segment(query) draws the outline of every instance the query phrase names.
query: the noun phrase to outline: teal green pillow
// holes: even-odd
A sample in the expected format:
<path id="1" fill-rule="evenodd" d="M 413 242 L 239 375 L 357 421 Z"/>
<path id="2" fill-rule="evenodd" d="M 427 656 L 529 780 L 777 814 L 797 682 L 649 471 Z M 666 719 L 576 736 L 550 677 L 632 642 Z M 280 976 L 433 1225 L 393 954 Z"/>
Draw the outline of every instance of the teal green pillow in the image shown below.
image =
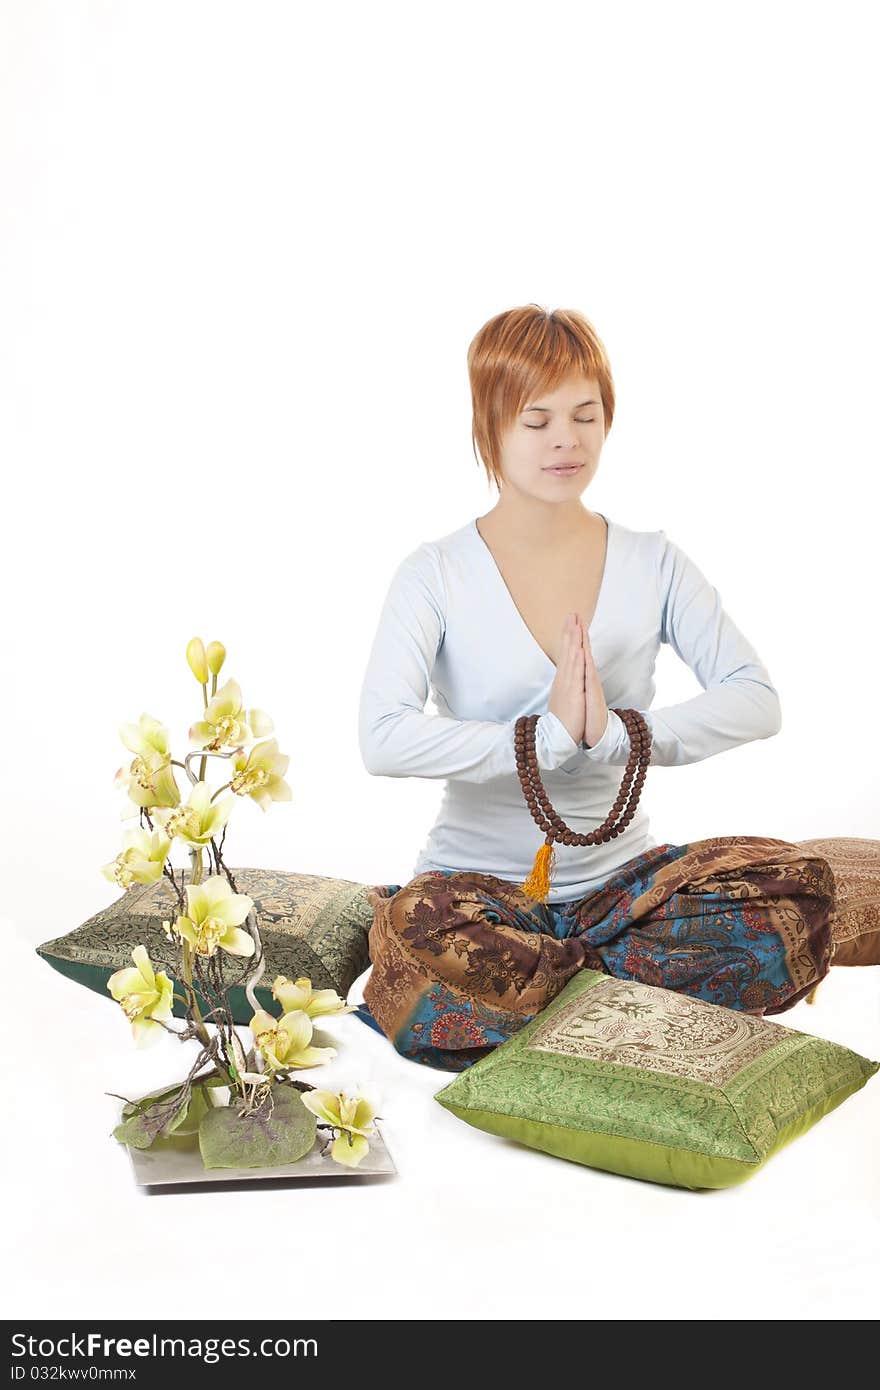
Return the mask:
<path id="1" fill-rule="evenodd" d="M 265 971 L 254 992 L 264 1010 L 278 1013 L 270 987 L 279 974 L 293 980 L 306 975 L 314 988 L 333 988 L 345 999 L 355 979 L 369 967 L 368 936 L 375 910 L 366 895 L 373 885 L 315 875 L 264 869 L 230 868 L 237 890 L 253 898 L 265 956 Z M 175 952 L 163 930 L 162 921 L 177 916 L 177 901 L 166 877 L 153 884 L 135 886 L 77 928 L 36 948 L 38 953 L 59 972 L 110 999 L 106 982 L 116 970 L 130 966 L 133 947 L 144 943 L 152 962 L 178 984 L 174 971 Z M 241 986 L 229 991 L 234 1021 L 247 1026 L 254 1013 Z M 231 978 L 240 977 L 245 963 L 238 957 L 229 957 Z M 174 1015 L 183 1016 L 184 1006 L 175 1000 Z M 182 870 L 184 882 L 191 881 L 191 870 Z M 208 1008 L 197 990 L 200 1008 Z"/>
<path id="2" fill-rule="evenodd" d="M 776 1152 L 801 1135 L 866 1083 L 880 1065 L 845 1047 L 736 1010 L 724 1008 L 686 995 L 582 968 L 530 1023 L 435 1094 L 436 1101 L 469 1124 L 563 1158 L 623 1175 L 694 1190 L 729 1187 L 750 1177 Z"/>

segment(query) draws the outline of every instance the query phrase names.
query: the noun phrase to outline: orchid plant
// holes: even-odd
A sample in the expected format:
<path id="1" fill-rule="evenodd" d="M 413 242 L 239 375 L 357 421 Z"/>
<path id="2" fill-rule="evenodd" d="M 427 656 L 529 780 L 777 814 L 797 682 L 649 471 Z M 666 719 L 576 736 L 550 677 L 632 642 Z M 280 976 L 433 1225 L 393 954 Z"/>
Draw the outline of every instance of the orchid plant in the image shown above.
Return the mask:
<path id="1" fill-rule="evenodd" d="M 166 1032 L 200 1045 L 186 1080 L 138 1101 L 127 1101 L 113 1137 L 136 1148 L 199 1148 L 205 1167 L 257 1167 L 290 1164 L 312 1150 L 318 1128 L 329 1132 L 321 1155 L 355 1168 L 367 1154 L 376 1111 L 374 1097 L 316 1088 L 290 1073 L 323 1064 L 337 1054 L 335 1045 L 315 1029 L 313 1019 L 352 1011 L 333 989 L 313 989 L 309 978 L 276 977 L 270 989 L 281 1010 L 278 1017 L 261 1007 L 254 990 L 266 967 L 253 899 L 239 891 L 223 857 L 228 822 L 238 799 L 250 798 L 265 812 L 274 803 L 293 799 L 285 778 L 290 758 L 279 751 L 272 720 L 261 708 L 244 709 L 240 687 L 232 678 L 216 689 L 226 655 L 224 644 L 194 638 L 187 644 L 187 663 L 202 688 L 203 711 L 188 731 L 192 748 L 181 762 L 171 756 L 167 728 L 147 713 L 120 728 L 121 739 L 134 758 L 116 773 L 115 785 L 128 794 L 121 819 L 139 818 L 139 826 L 124 831 L 121 851 L 101 872 L 125 890 L 166 877 L 177 902 L 177 914 L 162 923 L 172 960 L 152 961 L 143 943 L 132 950 L 133 965 L 114 972 L 106 986 L 129 1020 L 136 1047 L 150 1046 Z M 244 1046 L 233 1025 L 230 990 L 241 986 L 253 1010 L 250 1047 Z M 213 792 L 204 778 L 208 758 L 228 760 L 232 776 Z M 170 855 L 176 846 L 187 851 L 190 861 L 190 882 L 175 874 Z M 181 769 L 190 784 L 184 801 L 173 769 Z M 174 1001 L 183 1007 L 185 1026 L 174 1027 Z"/>

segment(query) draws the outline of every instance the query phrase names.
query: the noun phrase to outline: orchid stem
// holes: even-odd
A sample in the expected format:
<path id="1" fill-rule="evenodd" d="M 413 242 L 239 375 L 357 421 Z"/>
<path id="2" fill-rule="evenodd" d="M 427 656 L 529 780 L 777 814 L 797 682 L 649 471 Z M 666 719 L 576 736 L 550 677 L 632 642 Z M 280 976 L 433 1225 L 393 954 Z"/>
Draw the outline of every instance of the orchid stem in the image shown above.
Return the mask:
<path id="1" fill-rule="evenodd" d="M 202 1017 L 192 979 L 192 964 L 195 947 L 185 940 L 183 946 L 183 968 L 184 984 L 189 996 L 189 1006 L 192 1010 L 196 1023 L 198 1035 L 204 1046 L 210 1047 L 210 1037 Z M 190 851 L 192 869 L 191 884 L 196 887 L 202 880 L 202 850 L 198 848 Z"/>
<path id="2" fill-rule="evenodd" d="M 198 780 L 203 781 L 205 776 L 206 764 L 206 757 L 203 757 L 201 761 Z M 208 705 L 207 682 L 202 685 L 203 697 L 203 705 L 206 710 Z"/>

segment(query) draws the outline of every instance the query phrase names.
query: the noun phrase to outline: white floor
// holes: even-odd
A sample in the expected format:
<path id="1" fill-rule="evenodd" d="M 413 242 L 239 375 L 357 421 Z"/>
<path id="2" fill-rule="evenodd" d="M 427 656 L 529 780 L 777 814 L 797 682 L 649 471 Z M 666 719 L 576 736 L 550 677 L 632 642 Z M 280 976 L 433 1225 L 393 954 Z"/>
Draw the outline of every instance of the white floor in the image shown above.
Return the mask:
<path id="1" fill-rule="evenodd" d="M 225 1316 L 439 1319 L 876 1318 L 880 1255 L 880 1074 L 741 1186 L 708 1194 L 680 1191 L 585 1168 L 474 1130 L 443 1109 L 432 1096 L 454 1076 L 401 1059 L 386 1040 L 351 1015 L 327 1023 L 341 1050 L 329 1066 L 302 1075 L 323 1085 L 369 1083 L 381 1088 L 383 1129 L 399 1173 L 397 1178 L 300 1187 L 149 1194 L 135 1185 L 127 1152 L 110 1137 L 119 1103 L 106 1092 L 135 1096 L 186 1073 L 182 1046 L 169 1037 L 149 1051 L 136 1052 L 119 1006 L 59 976 L 33 952 L 34 942 L 10 922 L 3 933 L 8 946 L 4 1033 L 7 1175 L 4 1185 L 5 1317 L 10 1318 L 219 1318 Z M 831 971 L 812 1007 L 802 1003 L 776 1021 L 830 1038 L 880 1060 L 880 967 Z M 363 976 L 348 1001 L 361 1002 Z"/>

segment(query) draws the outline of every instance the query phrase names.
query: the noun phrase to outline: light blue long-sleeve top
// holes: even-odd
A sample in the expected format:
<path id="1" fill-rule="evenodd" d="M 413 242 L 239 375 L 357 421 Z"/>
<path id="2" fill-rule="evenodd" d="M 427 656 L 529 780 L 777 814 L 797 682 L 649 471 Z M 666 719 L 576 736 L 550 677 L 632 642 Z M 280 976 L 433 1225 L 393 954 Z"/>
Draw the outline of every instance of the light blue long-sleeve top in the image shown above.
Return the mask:
<path id="1" fill-rule="evenodd" d="M 696 762 L 746 742 L 777 734 L 781 724 L 780 699 L 758 654 L 722 606 L 721 596 L 687 554 L 661 530 L 638 531 L 603 516 L 608 528 L 605 568 L 588 636 L 609 711 L 605 732 L 592 748 L 576 743 L 557 716 L 547 709 L 556 668 L 530 633 L 474 520 L 435 541 L 424 542 L 401 561 L 391 579 L 368 660 L 359 702 L 359 745 L 365 767 L 371 775 L 446 779 L 438 815 L 411 875 L 431 869 L 476 870 L 518 883 L 526 880 L 544 837 L 525 803 L 516 771 L 513 730 L 520 715 L 538 714 L 535 749 L 547 795 L 563 819 L 575 832 L 586 833 L 602 824 L 618 794 L 629 749 L 627 729 L 612 707 L 638 709 L 653 733 L 650 766 L 676 766 Z M 625 832 L 604 844 L 582 847 L 556 844 L 550 902 L 564 902 L 593 893 L 625 862 L 658 844 L 650 833 L 645 803 L 651 784 L 650 767 L 639 805 Z M 662 641 L 670 644 L 699 680 L 703 694 L 653 711 L 655 657 Z M 438 714 L 424 712 L 430 693 Z"/>

